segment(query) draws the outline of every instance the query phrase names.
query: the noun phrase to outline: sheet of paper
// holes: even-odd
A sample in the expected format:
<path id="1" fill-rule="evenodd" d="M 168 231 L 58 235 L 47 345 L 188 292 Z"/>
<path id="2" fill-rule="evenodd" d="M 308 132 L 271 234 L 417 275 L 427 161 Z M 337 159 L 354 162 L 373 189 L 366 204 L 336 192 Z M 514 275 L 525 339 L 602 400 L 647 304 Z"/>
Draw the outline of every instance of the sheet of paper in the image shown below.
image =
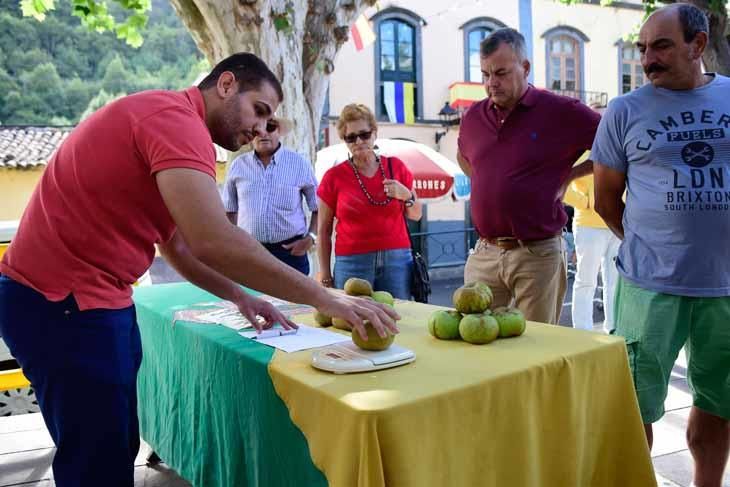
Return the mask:
<path id="1" fill-rule="evenodd" d="M 351 336 L 329 331 L 321 328 L 316 328 L 301 324 L 298 324 L 299 328 L 296 334 L 290 334 L 268 338 L 255 339 L 260 343 L 277 348 L 288 353 L 315 348 L 326 346 L 338 343 L 346 342 L 351 340 Z M 238 333 L 247 338 L 251 338 L 256 335 L 256 331 L 245 331 Z"/>

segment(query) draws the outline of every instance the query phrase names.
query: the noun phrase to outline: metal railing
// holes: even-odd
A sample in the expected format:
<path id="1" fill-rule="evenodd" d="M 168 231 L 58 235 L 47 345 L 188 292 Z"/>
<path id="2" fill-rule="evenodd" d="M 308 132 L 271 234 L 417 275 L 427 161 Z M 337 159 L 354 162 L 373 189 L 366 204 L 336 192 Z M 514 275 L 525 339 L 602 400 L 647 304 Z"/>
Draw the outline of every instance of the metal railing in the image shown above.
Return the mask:
<path id="1" fill-rule="evenodd" d="M 469 228 L 432 232 L 413 232 L 411 236 L 415 247 L 423 256 L 428 265 L 428 269 L 437 269 L 461 266 L 464 265 L 469 254 L 469 249 L 473 248 L 478 238 L 474 227 Z"/>
<path id="2" fill-rule="evenodd" d="M 606 92 L 574 90 L 553 89 L 552 92 L 565 96 L 577 99 L 590 106 L 599 107 L 606 107 L 608 102 L 608 93 Z"/>

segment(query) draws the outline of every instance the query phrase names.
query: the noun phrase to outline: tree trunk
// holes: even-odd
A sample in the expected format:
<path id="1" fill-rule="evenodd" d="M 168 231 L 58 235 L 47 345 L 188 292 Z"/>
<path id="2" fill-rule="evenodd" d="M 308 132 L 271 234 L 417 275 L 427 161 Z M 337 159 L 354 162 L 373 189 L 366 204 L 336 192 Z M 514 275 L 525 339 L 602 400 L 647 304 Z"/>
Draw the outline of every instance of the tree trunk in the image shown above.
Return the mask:
<path id="1" fill-rule="evenodd" d="M 375 4 L 374 0 L 169 0 L 190 32 L 197 45 L 212 65 L 234 53 L 244 51 L 255 53 L 264 60 L 281 81 L 284 93 L 284 101 L 278 113 L 294 122 L 294 128 L 284 139 L 285 145 L 314 160 L 320 121 L 330 74 L 334 68 L 334 58 L 340 47 L 348 39 L 349 26 L 366 7 Z"/>
<path id="2" fill-rule="evenodd" d="M 725 75 L 730 77 L 730 38 L 728 34 L 728 20 L 727 9 L 722 12 L 712 11 L 708 11 L 710 29 L 708 46 L 703 57 L 703 61 L 707 70 Z"/>

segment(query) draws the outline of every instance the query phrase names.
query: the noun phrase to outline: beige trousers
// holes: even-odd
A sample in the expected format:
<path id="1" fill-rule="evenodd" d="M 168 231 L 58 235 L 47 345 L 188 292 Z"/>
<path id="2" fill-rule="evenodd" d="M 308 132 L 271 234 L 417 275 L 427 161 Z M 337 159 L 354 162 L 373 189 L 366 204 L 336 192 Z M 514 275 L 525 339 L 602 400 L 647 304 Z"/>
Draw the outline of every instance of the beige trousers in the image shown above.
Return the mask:
<path id="1" fill-rule="evenodd" d="M 567 271 L 561 235 L 544 240 L 531 242 L 510 250 L 504 250 L 481 239 L 477 243 L 465 266 L 464 279 L 466 283 L 477 281 L 485 282 L 493 291 L 494 299 L 492 307 L 514 305 L 523 312 L 527 320 L 553 324 L 558 323 L 567 287 Z"/>

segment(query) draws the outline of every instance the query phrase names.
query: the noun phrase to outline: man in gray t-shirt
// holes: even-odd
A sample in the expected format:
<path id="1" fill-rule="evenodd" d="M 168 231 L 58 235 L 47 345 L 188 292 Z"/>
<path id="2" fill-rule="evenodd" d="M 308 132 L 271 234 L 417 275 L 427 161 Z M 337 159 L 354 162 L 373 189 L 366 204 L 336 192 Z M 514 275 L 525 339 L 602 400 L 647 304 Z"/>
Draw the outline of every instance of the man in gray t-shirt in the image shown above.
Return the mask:
<path id="1" fill-rule="evenodd" d="M 663 416 L 669 376 L 680 349 L 686 345 L 689 383 L 694 398 L 688 431 L 689 446 L 696 462 L 695 484 L 719 487 L 728 455 L 730 421 L 730 78 L 701 72 L 701 57 L 708 40 L 708 20 L 702 10 L 687 4 L 676 4 L 658 10 L 643 24 L 638 43 L 642 64 L 651 84 L 612 101 L 602 118 L 592 150 L 595 176 L 596 210 L 622 241 L 616 263 L 620 275 L 615 302 L 616 334 L 625 336 L 639 404 L 650 447 L 652 442 L 652 424 Z M 621 198 L 627 191 L 625 207 Z"/>

